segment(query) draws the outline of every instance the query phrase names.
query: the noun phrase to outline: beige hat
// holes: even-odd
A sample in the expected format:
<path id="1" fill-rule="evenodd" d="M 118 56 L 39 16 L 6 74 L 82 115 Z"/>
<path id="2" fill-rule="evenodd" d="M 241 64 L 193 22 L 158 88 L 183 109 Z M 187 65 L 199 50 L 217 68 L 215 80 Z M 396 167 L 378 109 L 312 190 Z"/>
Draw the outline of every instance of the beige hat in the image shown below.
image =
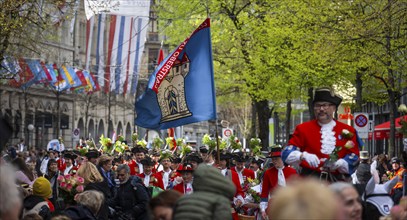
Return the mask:
<path id="1" fill-rule="evenodd" d="M 369 159 L 369 152 L 367 151 L 360 151 L 360 159 L 365 160 Z"/>

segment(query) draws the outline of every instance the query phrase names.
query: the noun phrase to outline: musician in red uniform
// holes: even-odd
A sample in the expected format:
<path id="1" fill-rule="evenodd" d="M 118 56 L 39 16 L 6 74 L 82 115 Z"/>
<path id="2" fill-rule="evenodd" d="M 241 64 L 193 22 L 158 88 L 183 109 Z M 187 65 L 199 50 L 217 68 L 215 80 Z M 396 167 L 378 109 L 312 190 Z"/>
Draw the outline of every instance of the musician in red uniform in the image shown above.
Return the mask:
<path id="1" fill-rule="evenodd" d="M 261 214 L 265 220 L 267 215 L 266 210 L 268 204 L 270 196 L 277 187 L 286 187 L 286 181 L 291 178 L 298 176 L 296 170 L 290 167 L 285 166 L 281 157 L 281 153 L 282 149 L 279 145 L 271 148 L 271 152 L 269 153 L 269 157 L 271 157 L 274 166 L 266 170 L 263 177 L 262 186 L 261 199 L 260 206 Z"/>

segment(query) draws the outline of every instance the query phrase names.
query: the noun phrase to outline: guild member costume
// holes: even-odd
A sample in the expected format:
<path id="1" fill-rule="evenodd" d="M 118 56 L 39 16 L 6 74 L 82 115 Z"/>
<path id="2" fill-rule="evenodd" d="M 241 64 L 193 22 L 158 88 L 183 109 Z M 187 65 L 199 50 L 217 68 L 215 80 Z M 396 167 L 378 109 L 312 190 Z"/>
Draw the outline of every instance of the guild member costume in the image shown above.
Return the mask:
<path id="1" fill-rule="evenodd" d="M 164 190 L 164 184 L 162 178 L 158 175 L 151 172 L 150 174 L 143 173 L 136 175 L 138 176 L 142 179 L 145 186 L 148 187 L 153 187 L 151 186 L 162 188 L 160 189 Z M 149 157 L 145 157 L 141 162 L 142 165 L 147 166 L 154 166 L 155 162 Z"/>
<path id="2" fill-rule="evenodd" d="M 183 181 L 174 186 L 173 189 L 185 195 L 186 194 L 192 194 L 194 190 L 193 189 L 193 179 L 191 182 L 187 183 Z M 176 171 L 182 175 L 182 173 L 193 173 L 194 171 L 191 164 L 183 164 L 185 165 L 181 167 L 183 168 Z"/>
<path id="3" fill-rule="evenodd" d="M 328 172 L 323 172 L 322 174 L 332 174 L 337 179 L 343 179 L 342 174 L 351 175 L 355 170 L 359 155 L 359 146 L 364 145 L 358 137 L 354 128 L 339 121 L 333 120 L 326 124 L 321 124 L 316 119 L 303 123 L 297 126 L 294 132 L 282 154 L 283 161 L 288 164 L 299 164 L 302 168 L 301 175 L 313 175 L 322 177 L 321 173 L 321 168 L 328 167 Z M 341 103 L 342 98 L 334 94 L 330 91 L 325 89 L 315 91 L 314 102 L 328 102 L 337 106 Z M 331 164 L 325 162 L 330 158 L 330 154 L 334 151 L 336 147 L 341 147 L 337 154 L 339 159 Z"/>
<path id="4" fill-rule="evenodd" d="M 236 165 L 235 167 L 232 167 L 231 170 L 235 171 L 238 175 L 240 184 L 242 187 L 247 183 L 248 179 L 249 178 L 253 180 L 255 179 L 255 175 L 253 170 L 248 169 L 244 167 L 243 168 L 243 169 L 239 171 L 240 170 L 236 169 Z M 240 156 L 236 156 L 235 159 L 236 162 L 245 162 L 245 161 L 244 157 L 239 155 Z"/>
<path id="5" fill-rule="evenodd" d="M 270 196 L 276 188 L 281 187 L 285 187 L 288 179 L 298 176 L 296 170 L 292 168 L 287 166 L 283 166 L 282 168 L 277 168 L 274 166 L 265 171 L 263 176 L 261 196 L 260 208 L 263 213 L 268 206 L 268 203 Z M 268 157 L 272 158 L 275 157 L 281 157 L 281 151 L 282 151 L 281 147 L 272 147 Z"/>
<path id="6" fill-rule="evenodd" d="M 143 173 L 143 166 L 140 160 L 140 163 L 133 159 L 132 159 L 128 165 L 130 168 L 130 175 L 137 175 Z M 146 149 L 142 147 L 137 146 L 131 149 L 131 150 L 133 154 L 134 155 L 138 153 L 142 153 L 146 154 L 147 152 L 147 150 Z"/>

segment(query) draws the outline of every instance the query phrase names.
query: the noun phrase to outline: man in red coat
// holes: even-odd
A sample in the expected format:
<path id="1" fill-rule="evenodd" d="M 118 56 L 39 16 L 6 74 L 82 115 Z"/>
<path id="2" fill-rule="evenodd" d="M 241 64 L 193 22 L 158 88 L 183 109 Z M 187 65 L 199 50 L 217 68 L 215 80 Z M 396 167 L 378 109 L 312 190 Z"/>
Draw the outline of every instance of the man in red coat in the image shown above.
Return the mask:
<path id="1" fill-rule="evenodd" d="M 291 178 L 298 176 L 296 170 L 290 167 L 285 166 L 281 157 L 281 152 L 282 150 L 280 146 L 275 147 L 271 148 L 271 152 L 269 153 L 269 157 L 271 157 L 274 166 L 265 171 L 263 178 L 262 185 L 261 197 L 260 208 L 261 214 L 263 217 L 263 219 L 267 219 L 266 209 L 268 206 L 269 197 L 276 188 L 281 187 L 286 187 L 286 181 Z"/>
<path id="2" fill-rule="evenodd" d="M 135 176 L 133 175 L 137 175 L 143 173 L 143 166 L 141 162 L 145 157 L 145 155 L 147 152 L 147 150 L 143 147 L 138 145 L 135 147 L 131 149 L 133 150 L 131 150 L 133 154 L 132 159 L 129 163 L 128 165 L 130 168 L 130 175 Z"/>
<path id="3" fill-rule="evenodd" d="M 160 175 L 154 174 L 152 172 L 155 162 L 149 157 L 145 157 L 141 162 L 143 166 L 143 170 L 144 172 L 140 174 L 137 175 L 141 178 L 142 178 L 143 182 L 146 187 L 151 187 L 153 186 L 158 187 L 164 190 L 164 186 L 162 178 L 161 179 Z"/>
<path id="4" fill-rule="evenodd" d="M 313 108 L 316 119 L 298 125 L 288 143 L 288 146 L 283 150 L 282 157 L 284 162 L 291 165 L 298 164 L 302 167 L 301 175 L 311 175 L 320 178 L 327 179 L 329 175 L 331 181 L 340 180 L 344 180 L 345 176 L 351 175 L 355 170 L 359 155 L 359 147 L 363 144 L 358 137 L 354 128 L 338 121 L 334 120 L 334 114 L 343 99 L 334 93 L 330 88 L 322 88 L 315 91 L 313 102 Z"/>
<path id="5" fill-rule="evenodd" d="M 235 159 L 236 165 L 236 166 L 231 168 L 231 170 L 235 171 L 238 174 L 239 180 L 241 187 L 244 187 L 248 182 L 248 178 L 254 180 L 255 176 L 254 171 L 249 169 L 245 168 L 245 163 L 246 161 L 243 155 L 236 155 Z"/>

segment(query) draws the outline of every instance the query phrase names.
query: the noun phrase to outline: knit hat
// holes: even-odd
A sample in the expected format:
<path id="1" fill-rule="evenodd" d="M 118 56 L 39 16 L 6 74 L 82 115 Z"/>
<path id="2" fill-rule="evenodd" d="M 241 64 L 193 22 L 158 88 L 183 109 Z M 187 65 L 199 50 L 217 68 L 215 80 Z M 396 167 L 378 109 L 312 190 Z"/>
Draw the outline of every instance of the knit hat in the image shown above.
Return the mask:
<path id="1" fill-rule="evenodd" d="M 49 198 L 52 194 L 51 184 L 50 183 L 46 178 L 42 177 L 38 177 L 35 181 L 33 185 L 33 195 L 39 196 L 43 198 Z"/>

